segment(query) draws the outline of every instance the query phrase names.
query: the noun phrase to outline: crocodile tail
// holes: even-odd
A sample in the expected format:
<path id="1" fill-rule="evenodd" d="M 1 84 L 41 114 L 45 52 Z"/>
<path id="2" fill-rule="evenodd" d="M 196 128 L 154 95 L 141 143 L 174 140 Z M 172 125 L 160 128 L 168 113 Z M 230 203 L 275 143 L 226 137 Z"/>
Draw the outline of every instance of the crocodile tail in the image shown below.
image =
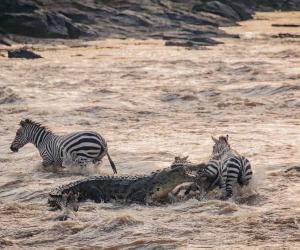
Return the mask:
<path id="1" fill-rule="evenodd" d="M 117 170 L 116 167 L 109 154 L 107 150 L 106 154 L 110 163 L 111 166 L 113 170 L 114 174 L 117 174 Z"/>

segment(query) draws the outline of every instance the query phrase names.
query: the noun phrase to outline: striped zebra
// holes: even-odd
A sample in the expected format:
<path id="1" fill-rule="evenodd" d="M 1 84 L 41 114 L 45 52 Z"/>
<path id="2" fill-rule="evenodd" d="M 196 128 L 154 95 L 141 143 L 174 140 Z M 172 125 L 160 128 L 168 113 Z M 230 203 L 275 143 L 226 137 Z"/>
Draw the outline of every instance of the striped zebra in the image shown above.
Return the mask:
<path id="1" fill-rule="evenodd" d="M 211 184 L 210 185 L 207 191 L 207 192 L 213 189 L 218 186 L 225 194 L 226 184 L 227 174 L 227 170 L 226 166 L 222 164 L 220 160 L 211 158 L 213 159 L 210 159 L 205 168 L 199 170 L 197 174 L 197 176 L 206 176 L 209 180 Z"/>
<path id="2" fill-rule="evenodd" d="M 28 119 L 20 121 L 20 128 L 17 130 L 15 138 L 12 143 L 10 148 L 13 152 L 17 152 L 21 148 L 28 143 L 34 144 L 38 150 L 43 160 L 42 164 L 46 167 L 51 165 L 56 166 L 62 166 L 63 162 L 67 159 L 77 164 L 83 169 L 88 163 L 92 163 L 96 164 L 100 162 L 106 154 L 115 175 L 117 172 L 115 165 L 108 153 L 108 149 L 106 141 L 98 133 L 90 131 L 82 132 L 77 132 L 62 136 L 56 135 L 50 130 L 41 124 Z"/>
<path id="3" fill-rule="evenodd" d="M 213 137 L 212 138 L 214 142 L 213 150 L 211 159 L 219 161 L 219 167 L 224 174 L 223 178 L 225 182 L 225 199 L 232 197 L 233 193 L 233 186 L 237 183 L 242 186 L 247 185 L 252 177 L 252 173 L 251 166 L 249 160 L 235 151 L 235 150 L 231 149 L 230 145 L 228 141 L 228 135 L 226 136 L 221 136 L 217 139 Z"/>

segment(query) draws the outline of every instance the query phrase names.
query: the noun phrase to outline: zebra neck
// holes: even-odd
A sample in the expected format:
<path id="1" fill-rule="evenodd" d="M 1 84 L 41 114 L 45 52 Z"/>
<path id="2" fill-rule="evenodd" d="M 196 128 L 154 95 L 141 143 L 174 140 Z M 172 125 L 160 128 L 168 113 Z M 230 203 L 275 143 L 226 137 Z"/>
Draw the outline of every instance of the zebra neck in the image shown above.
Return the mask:
<path id="1" fill-rule="evenodd" d="M 216 153 L 212 155 L 211 160 L 220 160 L 230 153 L 231 151 L 231 149 L 229 148 L 225 148 L 220 152 Z"/>
<path id="2" fill-rule="evenodd" d="M 40 148 L 44 143 L 46 141 L 51 137 L 54 135 L 50 132 L 45 130 L 46 129 L 41 129 L 37 131 L 33 137 L 33 139 L 32 143 L 38 148 Z"/>

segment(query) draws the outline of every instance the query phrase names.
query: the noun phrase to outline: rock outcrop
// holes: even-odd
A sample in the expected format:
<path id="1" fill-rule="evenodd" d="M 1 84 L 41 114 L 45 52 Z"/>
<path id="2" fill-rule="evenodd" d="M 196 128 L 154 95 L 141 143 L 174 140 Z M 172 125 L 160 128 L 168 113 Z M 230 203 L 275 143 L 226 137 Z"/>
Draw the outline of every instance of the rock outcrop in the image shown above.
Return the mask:
<path id="1" fill-rule="evenodd" d="M 212 45 L 218 44 L 214 37 L 228 36 L 217 27 L 232 25 L 239 21 L 251 18 L 255 10 L 272 10 L 276 9 L 289 10 L 295 10 L 300 9 L 300 0 L 263 0 L 191 0 L 184 1 L 158 0 L 143 0 L 139 1 L 131 0 L 62 0 L 58 1 L 52 0 L 43 1 L 39 0 L 0 0 L 0 30 L 8 34 L 21 35 L 24 40 L 28 37 L 39 38 L 56 38 L 71 39 L 88 37 L 100 39 L 109 38 L 137 38 L 141 39 L 152 38 L 158 38 L 167 40 L 166 45 L 187 46 Z M 0 37 L 2 44 L 10 43 Z"/>

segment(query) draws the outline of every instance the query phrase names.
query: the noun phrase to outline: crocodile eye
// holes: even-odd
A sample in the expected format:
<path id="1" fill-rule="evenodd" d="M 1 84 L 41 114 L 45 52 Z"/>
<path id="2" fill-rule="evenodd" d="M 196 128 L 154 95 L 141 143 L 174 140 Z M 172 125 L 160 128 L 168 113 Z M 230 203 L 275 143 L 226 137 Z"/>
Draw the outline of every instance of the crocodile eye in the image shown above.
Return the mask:
<path id="1" fill-rule="evenodd" d="M 157 188 L 156 191 L 159 191 L 160 189 L 161 188 Z"/>

